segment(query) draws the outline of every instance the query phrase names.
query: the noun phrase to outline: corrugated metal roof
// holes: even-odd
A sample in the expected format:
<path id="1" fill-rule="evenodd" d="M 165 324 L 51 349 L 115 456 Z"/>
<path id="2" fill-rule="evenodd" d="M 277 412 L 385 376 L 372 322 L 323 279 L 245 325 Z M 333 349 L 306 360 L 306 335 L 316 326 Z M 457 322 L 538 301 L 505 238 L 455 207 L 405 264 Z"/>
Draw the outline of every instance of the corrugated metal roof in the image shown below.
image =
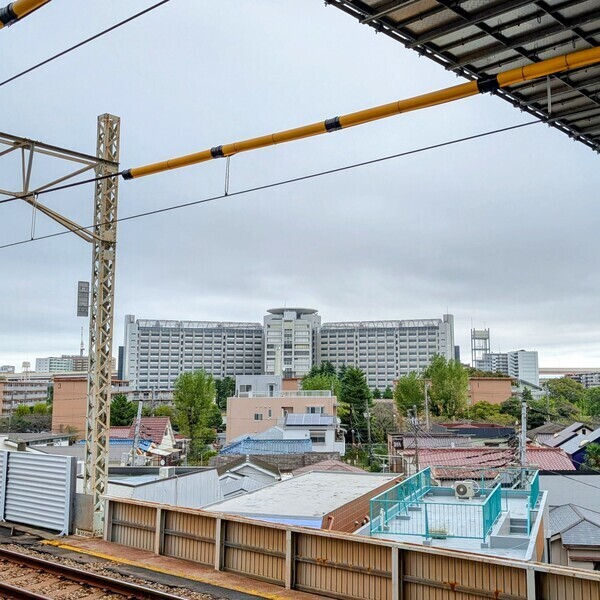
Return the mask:
<path id="1" fill-rule="evenodd" d="M 224 447 L 219 454 L 247 454 L 251 455 L 256 454 L 268 455 L 285 454 L 301 454 L 312 451 L 312 443 L 310 439 L 296 440 L 256 440 L 248 438 Z"/>
<path id="2" fill-rule="evenodd" d="M 570 52 L 600 46 L 600 7 L 597 0 L 546 0 L 542 1 L 520 0 L 326 0 L 331 4 L 431 60 L 469 80 L 479 79 L 509 69 L 527 65 Z M 600 64 L 543 79 L 517 85 L 495 92 L 501 98 L 541 119 L 600 153 Z"/>

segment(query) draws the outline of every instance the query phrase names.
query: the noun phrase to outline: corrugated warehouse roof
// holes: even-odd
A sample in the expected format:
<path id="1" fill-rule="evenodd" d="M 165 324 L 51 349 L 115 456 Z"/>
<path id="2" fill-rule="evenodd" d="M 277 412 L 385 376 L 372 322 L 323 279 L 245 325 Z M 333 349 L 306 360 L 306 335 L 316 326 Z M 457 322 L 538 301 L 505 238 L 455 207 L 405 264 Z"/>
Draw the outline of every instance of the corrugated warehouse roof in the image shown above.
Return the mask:
<path id="1" fill-rule="evenodd" d="M 476 80 L 495 75 L 501 71 L 528 65 L 571 52 L 600 46 L 600 7 L 597 0 L 493 0 L 481 1 L 425 0 L 327 0 L 330 4 L 353 16 L 362 23 L 368 25 L 468 80 Z M 499 90 L 494 93 L 515 106 L 541 119 L 598 152 L 600 148 L 600 65 L 587 67 Z"/>

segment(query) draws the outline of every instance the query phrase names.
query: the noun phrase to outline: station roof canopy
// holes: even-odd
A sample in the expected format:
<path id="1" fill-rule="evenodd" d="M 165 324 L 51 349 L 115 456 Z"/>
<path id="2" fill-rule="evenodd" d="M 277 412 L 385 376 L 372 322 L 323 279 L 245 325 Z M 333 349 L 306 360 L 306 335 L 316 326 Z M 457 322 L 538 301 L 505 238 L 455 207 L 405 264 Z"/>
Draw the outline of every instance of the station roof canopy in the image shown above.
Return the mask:
<path id="1" fill-rule="evenodd" d="M 497 74 L 501 71 L 526 65 L 567 53 L 600 46 L 600 2 L 594 0 L 326 0 L 331 4 L 355 17 L 359 22 L 385 34 L 452 71 L 470 80 Z M 600 153 L 600 64 L 514 86 L 509 89 L 499 89 L 494 93 L 515 106 L 543 120 Z"/>

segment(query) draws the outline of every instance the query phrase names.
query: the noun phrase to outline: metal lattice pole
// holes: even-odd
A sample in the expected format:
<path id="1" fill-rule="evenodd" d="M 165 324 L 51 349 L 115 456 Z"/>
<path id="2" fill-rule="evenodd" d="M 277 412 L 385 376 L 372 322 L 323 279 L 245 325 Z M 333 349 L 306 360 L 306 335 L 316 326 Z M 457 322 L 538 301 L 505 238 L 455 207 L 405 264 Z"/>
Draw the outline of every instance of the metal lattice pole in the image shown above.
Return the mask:
<path id="1" fill-rule="evenodd" d="M 116 245 L 116 228 L 118 193 L 118 177 L 96 181 L 94 205 L 94 233 L 97 237 L 93 241 L 89 358 L 84 489 L 93 496 L 93 533 L 97 535 L 103 532 L 103 504 L 102 497 L 107 488 L 111 389 L 112 369 L 112 350 Z M 96 167 L 96 175 L 100 176 L 118 172 L 120 126 L 120 118 L 109 114 L 98 116 L 97 157 L 113 163 L 102 163 Z"/>

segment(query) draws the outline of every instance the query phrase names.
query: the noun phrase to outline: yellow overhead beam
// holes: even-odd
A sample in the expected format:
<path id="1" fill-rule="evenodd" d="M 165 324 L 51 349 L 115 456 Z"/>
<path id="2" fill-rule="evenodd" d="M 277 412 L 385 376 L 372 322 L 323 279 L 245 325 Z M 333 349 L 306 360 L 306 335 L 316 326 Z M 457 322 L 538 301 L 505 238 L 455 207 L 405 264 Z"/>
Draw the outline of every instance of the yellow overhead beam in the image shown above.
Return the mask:
<path id="1" fill-rule="evenodd" d="M 31 13 L 50 1 L 51 0 L 15 0 L 15 1 L 0 9 L 0 29 L 19 20 Z"/>
<path id="2" fill-rule="evenodd" d="M 442 104 L 507 87 L 520 83 L 579 68 L 600 63 L 600 48 L 592 48 L 541 61 L 534 64 L 505 71 L 491 77 L 454 86 L 422 95 L 333 118 L 304 126 L 224 145 L 218 146 L 195 153 L 147 165 L 129 169 L 121 173 L 126 180 L 162 172 L 203 162 L 218 158 L 231 156 L 238 153 L 305 138 L 382 119 L 399 114 Z"/>

